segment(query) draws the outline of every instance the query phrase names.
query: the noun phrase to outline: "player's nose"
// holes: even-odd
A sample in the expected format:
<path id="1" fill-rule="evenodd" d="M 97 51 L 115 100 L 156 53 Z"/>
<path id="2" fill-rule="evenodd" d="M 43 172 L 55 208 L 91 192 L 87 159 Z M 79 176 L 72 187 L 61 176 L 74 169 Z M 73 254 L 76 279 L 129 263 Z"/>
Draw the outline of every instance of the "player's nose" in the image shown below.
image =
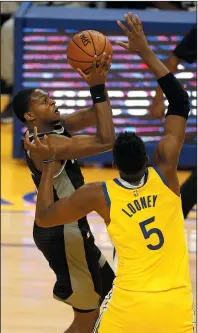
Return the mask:
<path id="1" fill-rule="evenodd" d="M 56 104 L 56 101 L 54 100 L 50 99 L 50 104 L 52 105 Z"/>

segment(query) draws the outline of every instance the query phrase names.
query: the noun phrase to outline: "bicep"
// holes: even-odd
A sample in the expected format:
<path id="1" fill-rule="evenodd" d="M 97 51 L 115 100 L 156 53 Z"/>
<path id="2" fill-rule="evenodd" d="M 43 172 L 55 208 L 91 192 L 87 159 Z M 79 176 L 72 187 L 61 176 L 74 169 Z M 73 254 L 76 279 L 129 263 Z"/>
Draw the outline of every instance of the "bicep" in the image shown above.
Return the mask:
<path id="1" fill-rule="evenodd" d="M 62 120 L 63 125 L 67 130 L 69 133 L 73 133 L 78 132 L 86 128 L 97 125 L 96 124 L 96 115 L 92 108 L 87 108 L 89 109 L 84 109 L 74 112 L 73 113 L 69 115 L 64 117 Z"/>
<path id="2" fill-rule="evenodd" d="M 175 137 L 170 135 L 165 135 L 160 141 L 157 146 L 154 155 L 154 164 L 158 166 L 163 165 L 167 167 L 171 167 L 173 169 L 177 168 L 177 166 L 179 158 L 179 153 L 181 149 L 181 147 L 178 143 Z"/>
<path id="3" fill-rule="evenodd" d="M 56 154 L 56 160 L 77 159 L 85 157 L 86 157 L 106 151 L 110 149 L 109 144 L 106 145 L 101 143 L 99 137 L 91 135 L 77 135 L 70 138 L 61 136 L 50 135 L 49 138 L 52 144 L 55 148 Z"/>
<path id="4" fill-rule="evenodd" d="M 186 121 L 183 117 L 175 116 L 168 116 L 166 119 L 165 132 L 163 137 L 158 144 L 156 150 L 154 154 L 154 164 L 158 167 L 166 181 L 168 186 L 176 195 L 180 196 L 180 188 L 177 173 L 177 169 L 181 150 L 184 142 L 185 134 Z"/>

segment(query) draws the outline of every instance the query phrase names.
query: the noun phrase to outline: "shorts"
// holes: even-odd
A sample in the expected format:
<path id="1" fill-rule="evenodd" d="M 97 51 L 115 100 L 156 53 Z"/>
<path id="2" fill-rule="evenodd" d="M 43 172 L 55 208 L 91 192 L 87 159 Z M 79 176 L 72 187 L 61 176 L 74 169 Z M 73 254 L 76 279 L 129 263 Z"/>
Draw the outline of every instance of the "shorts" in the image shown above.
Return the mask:
<path id="1" fill-rule="evenodd" d="M 104 309 L 101 314 L 96 323 L 93 333 L 145 333 L 193 333 L 193 319 L 194 319 L 192 303 L 192 295 L 188 288 L 183 288 L 175 289 L 168 291 L 150 293 L 126 291 L 114 286 L 112 292 L 106 297 L 106 301 L 104 305 Z"/>
<path id="2" fill-rule="evenodd" d="M 54 286 L 53 293 L 55 299 L 62 301 L 72 306 L 76 311 L 85 312 L 91 311 L 97 309 L 101 304 L 105 297 L 111 289 L 115 275 L 112 269 L 101 252 L 95 244 L 95 241 L 88 224 L 84 218 L 84 223 L 79 222 L 48 228 L 41 228 L 34 223 L 33 238 L 38 249 L 42 252 L 56 276 L 56 282 Z"/>

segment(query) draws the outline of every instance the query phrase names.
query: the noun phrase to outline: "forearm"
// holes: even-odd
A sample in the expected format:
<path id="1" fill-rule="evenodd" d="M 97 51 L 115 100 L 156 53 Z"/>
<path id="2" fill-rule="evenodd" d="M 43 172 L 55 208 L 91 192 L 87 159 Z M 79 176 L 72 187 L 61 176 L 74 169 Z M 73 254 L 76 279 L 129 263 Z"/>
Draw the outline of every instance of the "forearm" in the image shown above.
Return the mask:
<path id="1" fill-rule="evenodd" d="M 115 138 L 115 133 L 113 121 L 112 117 L 112 113 L 111 108 L 108 103 L 108 101 L 104 102 L 95 104 L 95 111 L 97 119 L 97 133 L 96 135 L 99 140 L 100 140 L 101 144 L 105 144 L 109 143 L 109 144 L 113 145 Z"/>
<path id="2" fill-rule="evenodd" d="M 180 62 L 180 59 L 175 56 L 172 54 L 164 63 L 164 65 L 168 68 L 171 73 L 175 73 L 177 71 L 177 67 Z M 163 92 L 159 85 L 156 90 L 156 93 L 159 100 L 159 98 L 163 99 Z"/>
<path id="3" fill-rule="evenodd" d="M 38 221 L 43 217 L 50 205 L 52 205 L 54 201 L 53 188 L 53 179 L 54 167 L 53 162 L 51 163 L 43 163 L 43 166 L 41 179 L 39 187 L 37 196 L 36 211 L 36 222 L 38 219 Z"/>
<path id="4" fill-rule="evenodd" d="M 105 95 L 107 100 L 108 106 L 109 104 L 109 108 L 111 109 L 112 112 L 112 110 L 109 97 L 108 92 L 106 86 L 105 87 Z"/>
<path id="5" fill-rule="evenodd" d="M 169 58 L 164 62 L 165 66 L 173 73 L 175 73 L 177 71 L 177 67 L 181 60 L 178 58 L 173 54 L 171 54 Z"/>
<path id="6" fill-rule="evenodd" d="M 151 48 L 147 47 L 139 53 L 140 56 L 152 72 L 153 72 L 157 79 L 158 79 L 164 76 L 169 73 L 169 71 L 167 67 L 161 62 L 152 50 Z"/>

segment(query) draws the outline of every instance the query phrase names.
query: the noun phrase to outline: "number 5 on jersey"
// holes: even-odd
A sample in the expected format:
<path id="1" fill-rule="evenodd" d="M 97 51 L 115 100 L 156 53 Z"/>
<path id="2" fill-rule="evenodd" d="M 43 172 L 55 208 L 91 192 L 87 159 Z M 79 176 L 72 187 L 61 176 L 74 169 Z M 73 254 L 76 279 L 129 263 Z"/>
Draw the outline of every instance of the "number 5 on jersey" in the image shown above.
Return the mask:
<path id="1" fill-rule="evenodd" d="M 139 224 L 142 232 L 145 239 L 148 239 L 152 234 L 156 234 L 157 235 L 159 239 L 159 243 L 156 245 L 148 244 L 147 247 L 151 250 L 158 250 L 163 246 L 164 242 L 164 237 L 160 229 L 156 228 L 152 228 L 148 230 L 148 227 L 146 230 L 146 226 L 149 224 L 154 222 L 155 221 L 155 217 L 153 217 L 151 218 L 146 220 L 140 223 Z"/>

